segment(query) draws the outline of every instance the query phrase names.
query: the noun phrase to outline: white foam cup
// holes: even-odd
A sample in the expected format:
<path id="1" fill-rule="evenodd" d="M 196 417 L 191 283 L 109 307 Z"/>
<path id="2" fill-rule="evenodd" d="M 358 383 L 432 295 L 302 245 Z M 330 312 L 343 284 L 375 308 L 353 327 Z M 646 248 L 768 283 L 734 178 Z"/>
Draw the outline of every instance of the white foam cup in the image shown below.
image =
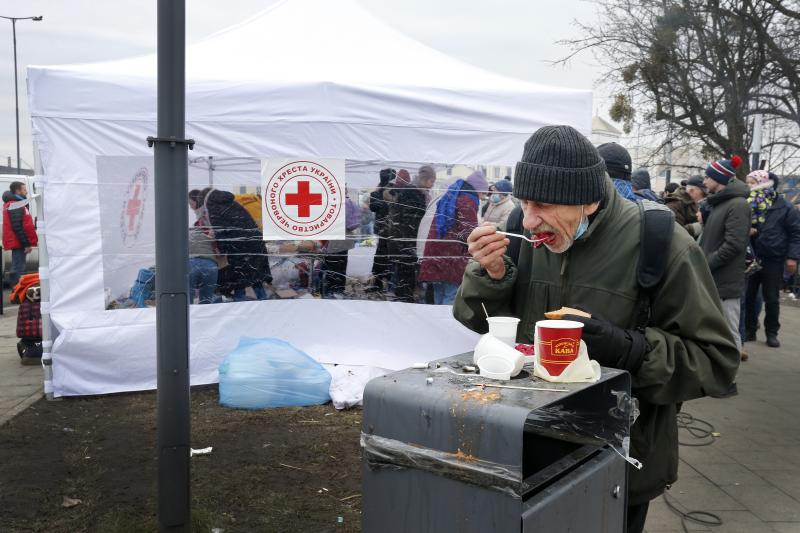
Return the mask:
<path id="1" fill-rule="evenodd" d="M 501 355 L 496 355 L 491 354 L 480 357 L 477 363 L 480 370 L 480 375 L 489 379 L 504 380 L 510 380 L 513 367 L 513 363 L 505 357 Z"/>
<path id="2" fill-rule="evenodd" d="M 477 364 L 478 360 L 483 356 L 490 355 L 502 356 L 511 361 L 514 366 L 511 375 L 516 376 L 521 370 L 525 361 L 524 355 L 515 349 L 510 347 L 490 333 L 481 336 L 474 350 L 473 357 L 473 362 Z"/>
<path id="3" fill-rule="evenodd" d="M 490 333 L 512 348 L 516 345 L 517 328 L 520 320 L 515 317 L 509 317 L 498 316 L 487 318 Z"/>

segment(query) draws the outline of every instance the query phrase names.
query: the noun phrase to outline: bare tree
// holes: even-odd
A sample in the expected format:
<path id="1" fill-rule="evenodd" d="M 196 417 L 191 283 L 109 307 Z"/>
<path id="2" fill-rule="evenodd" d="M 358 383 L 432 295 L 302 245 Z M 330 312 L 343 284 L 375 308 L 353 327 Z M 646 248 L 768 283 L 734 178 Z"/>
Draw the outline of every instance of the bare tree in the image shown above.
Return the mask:
<path id="1" fill-rule="evenodd" d="M 617 90 L 611 110 L 611 119 L 622 122 L 628 133 L 635 118 L 656 129 L 666 130 L 671 141 L 700 142 L 708 157 L 739 155 L 746 161 L 750 142 L 749 117 L 759 113 L 781 120 L 784 128 L 800 126 L 800 75 L 797 68 L 797 43 L 800 36 L 800 12 L 797 1 L 759 0 L 597 0 L 599 20 L 592 24 L 578 24 L 585 37 L 565 42 L 574 50 L 564 61 L 585 50 L 590 50 L 609 71 L 605 80 Z M 790 136 L 784 136 L 778 143 L 794 142 Z"/>
<path id="2" fill-rule="evenodd" d="M 745 20 L 765 46 L 768 62 L 762 74 L 765 82 L 760 92 L 754 95 L 756 108 L 768 115 L 772 115 L 800 126 L 800 50 L 797 45 L 800 34 L 800 3 L 793 1 L 765 0 L 768 4 L 778 11 L 770 27 L 757 17 L 753 16 L 756 10 L 752 0 L 743 0 L 736 13 Z M 786 140 L 793 146 L 800 147 L 798 143 Z"/>

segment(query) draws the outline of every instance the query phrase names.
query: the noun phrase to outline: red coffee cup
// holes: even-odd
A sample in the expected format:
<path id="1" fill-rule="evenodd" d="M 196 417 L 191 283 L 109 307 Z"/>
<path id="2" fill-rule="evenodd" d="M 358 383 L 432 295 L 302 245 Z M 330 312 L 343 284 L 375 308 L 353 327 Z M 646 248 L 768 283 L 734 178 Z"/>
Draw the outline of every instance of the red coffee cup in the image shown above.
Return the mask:
<path id="1" fill-rule="evenodd" d="M 536 322 L 536 336 L 537 342 L 535 351 L 540 364 L 546 369 L 551 376 L 559 376 L 567 366 L 577 358 L 579 354 L 583 324 L 581 322 L 565 320 L 543 320 Z"/>

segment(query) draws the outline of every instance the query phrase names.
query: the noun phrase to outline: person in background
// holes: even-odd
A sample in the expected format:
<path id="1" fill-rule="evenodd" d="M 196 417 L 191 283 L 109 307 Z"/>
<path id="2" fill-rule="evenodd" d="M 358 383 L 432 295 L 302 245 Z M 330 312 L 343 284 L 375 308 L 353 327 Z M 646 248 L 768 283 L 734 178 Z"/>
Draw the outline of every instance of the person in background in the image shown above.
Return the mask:
<path id="1" fill-rule="evenodd" d="M 436 202 L 436 212 L 428 234 L 424 249 L 424 255 L 420 261 L 419 281 L 433 284 L 433 303 L 439 305 L 452 305 L 469 258 L 466 240 L 471 231 L 478 227 L 478 210 L 481 199 L 485 197 L 489 187 L 484 174 L 478 170 L 465 179 L 457 179 Z"/>
<path id="2" fill-rule="evenodd" d="M 590 141 L 570 126 L 546 126 L 537 130 L 526 143 L 522 159 L 515 168 L 514 195 L 521 200 L 525 232 L 546 240 L 538 249 L 523 241 L 516 265 L 506 253 L 511 241 L 490 225 L 478 226 L 467 239 L 472 260 L 467 267 L 453 307 L 454 318 L 479 334 L 488 331 L 483 304 L 490 315 L 520 317 L 517 342 L 532 343 L 535 323 L 544 318 L 544 313 L 565 306 L 582 306 L 593 314 L 590 318 L 565 316 L 584 323 L 582 338 L 591 357 L 604 366 L 630 371 L 633 395 L 638 398 L 640 414 L 630 430 L 630 455 L 643 463 L 642 470 L 629 469 L 627 532 L 642 532 L 650 502 L 677 480 L 679 459 L 677 417 L 682 402 L 728 389 L 740 361 L 715 292 L 708 266 L 696 242 L 674 224 L 663 277 L 649 298 L 648 319 L 637 318 L 641 295 L 635 266 L 641 245 L 640 209 L 622 197 L 606 174 L 604 164 Z"/>
<path id="3" fill-rule="evenodd" d="M 483 220 L 485 217 L 491 202 L 482 202 L 480 209 L 480 220 Z M 488 189 L 489 195 L 495 192 L 495 183 L 490 184 Z"/>
<path id="4" fill-rule="evenodd" d="M 699 202 L 705 199 L 706 190 L 701 180 L 698 176 L 696 183 L 692 185 L 687 184 L 685 187 L 679 187 L 672 193 L 665 196 L 664 201 L 665 205 L 672 210 L 675 216 L 675 222 L 686 229 L 689 234 L 696 239 L 698 238 L 702 228 L 697 220 L 698 206 Z"/>
<path id="5" fill-rule="evenodd" d="M 671 194 L 675 192 L 679 187 L 679 183 L 671 182 L 666 185 L 664 191 L 665 194 Z"/>
<path id="6" fill-rule="evenodd" d="M 218 267 L 215 256 L 214 241 L 204 230 L 202 226 L 194 226 L 189 229 L 189 284 L 192 291 L 190 301 L 194 302 L 194 291 L 197 291 L 198 304 L 212 304 L 217 285 Z"/>
<path id="7" fill-rule="evenodd" d="M 27 200 L 27 187 L 23 182 L 15 181 L 9 185 L 9 190 L 4 192 L 2 197 L 3 203 L 3 230 L 2 239 L 3 249 L 10 250 L 12 261 L 9 276 L 10 287 L 14 287 L 25 270 L 27 254 L 31 252 L 32 248 L 38 245 L 38 239 L 33 219 L 27 206 L 11 208 L 12 203 Z"/>
<path id="8" fill-rule="evenodd" d="M 359 240 L 367 239 L 374 234 L 374 215 L 370 209 L 370 199 L 369 195 L 364 196 L 359 195 L 360 200 L 359 204 L 361 216 L 359 231 Z"/>
<path id="9" fill-rule="evenodd" d="M 373 260 L 371 285 L 367 288 L 367 292 L 384 292 L 384 283 L 391 279 L 392 264 L 388 248 L 391 229 L 391 222 L 389 218 L 389 205 L 384 197 L 387 187 L 392 187 L 396 178 L 396 171 L 392 167 L 380 170 L 378 188 L 370 194 L 369 203 L 369 208 L 374 214 L 374 229 L 378 242 Z"/>
<path id="10" fill-rule="evenodd" d="M 426 202 L 426 207 L 431 203 L 432 199 L 431 189 L 433 188 L 437 178 L 435 169 L 429 165 L 423 165 L 419 170 L 415 180 L 414 185 L 423 192 Z"/>
<path id="11" fill-rule="evenodd" d="M 488 207 L 483 216 L 483 221 L 491 223 L 498 227 L 501 231 L 505 230 L 506 225 L 509 215 L 515 207 L 511 194 L 513 189 L 512 182 L 505 180 L 499 180 L 490 187 L 490 193 Z"/>
<path id="12" fill-rule="evenodd" d="M 263 284 L 272 282 L 266 248 L 257 225 L 247 210 L 235 201 L 234 195 L 227 191 L 212 189 L 205 189 L 200 193 L 204 198 L 202 205 L 204 211 L 203 216 L 207 218 L 212 237 L 215 241 L 219 252 L 226 257 L 227 267 L 220 270 L 218 284 L 221 292 L 232 294 L 234 301 L 244 301 L 246 287 L 252 287 L 257 299 L 266 299 L 267 295 Z"/>
<path id="13" fill-rule="evenodd" d="M 705 185 L 705 180 L 701 175 L 696 175 L 688 178 L 686 188 L 687 192 L 696 202 L 698 209 L 697 218 L 698 216 L 698 226 L 695 227 L 698 238 L 702 229 L 702 225 L 707 218 L 711 208 L 707 200 L 708 194 L 708 190 Z"/>
<path id="14" fill-rule="evenodd" d="M 342 240 L 327 240 L 322 248 L 324 252 L 323 261 L 320 269 L 323 281 L 321 293 L 323 298 L 342 298 L 346 288 L 348 257 L 349 250 L 355 247 L 355 242 L 361 219 L 361 209 L 351 197 L 351 193 L 347 190 L 345 204 L 345 220 L 346 238 Z"/>
<path id="15" fill-rule="evenodd" d="M 234 194 L 234 200 L 246 210 L 258 227 L 259 231 L 263 231 L 262 222 L 262 207 L 263 203 L 262 198 L 259 194 L 251 193 Z"/>
<path id="16" fill-rule="evenodd" d="M 631 173 L 632 163 L 631 158 L 627 150 L 619 144 L 612 142 L 601 144 L 596 149 L 605 163 L 606 171 L 612 179 L 613 184 L 622 197 L 631 201 L 637 201 L 631 182 Z"/>
<path id="17" fill-rule="evenodd" d="M 750 210 L 747 200 L 749 191 L 745 183 L 737 179 L 735 170 L 741 163 L 740 156 L 734 156 L 730 159 L 716 161 L 709 164 L 706 170 L 704 184 L 711 195 L 706 199 L 710 207 L 710 212 L 704 220 L 704 226 L 699 243 L 706 256 L 728 323 L 740 354 L 743 349 L 739 332 L 740 302 L 744 292 L 746 250 L 748 241 L 750 222 Z M 728 393 L 720 396 L 734 395 L 738 392 L 735 382 Z"/>
<path id="18" fill-rule="evenodd" d="M 634 193 L 638 199 L 645 199 L 659 203 L 663 203 L 663 200 L 656 195 L 651 189 L 651 178 L 649 172 L 644 168 L 640 168 L 631 175 L 631 182 Z"/>
<path id="19" fill-rule="evenodd" d="M 777 176 L 762 170 L 755 170 L 747 176 L 751 192 L 748 199 L 751 213 L 750 238 L 755 256 L 760 263 L 761 269 L 751 274 L 747 279 L 745 302 L 745 342 L 755 341 L 759 311 L 757 302 L 759 289 L 763 296 L 765 312 L 764 324 L 766 343 L 770 347 L 779 347 L 778 333 L 780 328 L 779 315 L 780 308 L 779 299 L 780 288 L 783 281 L 784 268 L 792 276 L 797 270 L 797 263 L 800 258 L 800 212 L 777 191 Z"/>
<path id="20" fill-rule="evenodd" d="M 704 184 L 704 180 L 701 176 L 697 175 L 691 177 L 686 181 L 685 190 L 695 203 L 699 210 L 700 204 L 704 202 L 708 195 L 708 190 Z"/>
<path id="21" fill-rule="evenodd" d="M 416 287 L 417 251 L 417 235 L 420 223 L 425 213 L 428 202 L 429 192 L 436 180 L 435 170 L 429 165 L 421 166 L 414 183 L 410 183 L 409 173 L 403 169 L 397 173 L 394 189 L 384 191 L 384 198 L 389 204 L 389 220 L 391 221 L 390 238 L 388 249 L 390 254 L 395 259 L 396 274 L 395 299 L 404 302 L 414 302 L 414 294 Z"/>

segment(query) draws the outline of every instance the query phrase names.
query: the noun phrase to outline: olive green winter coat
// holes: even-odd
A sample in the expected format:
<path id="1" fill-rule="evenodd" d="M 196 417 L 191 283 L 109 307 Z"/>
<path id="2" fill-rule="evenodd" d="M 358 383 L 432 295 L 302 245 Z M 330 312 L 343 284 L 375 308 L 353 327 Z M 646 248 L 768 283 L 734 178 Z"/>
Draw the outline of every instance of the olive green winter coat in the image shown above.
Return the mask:
<path id="1" fill-rule="evenodd" d="M 748 201 L 749 189 L 743 182 L 733 178 L 723 190 L 709 196 L 706 200 L 711 207 L 710 213 L 706 218 L 699 243 L 706 256 L 719 295 L 723 300 L 741 298 L 744 291 L 746 250 L 749 238 L 750 222 L 750 209 Z"/>
<path id="2" fill-rule="evenodd" d="M 676 416 L 681 402 L 726 391 L 733 380 L 739 363 L 739 355 L 720 306 L 720 301 L 702 251 L 684 230 L 675 224 L 665 276 L 652 294 L 652 317 L 645 333 L 651 348 L 633 379 L 633 393 L 639 400 L 641 414 L 631 429 L 631 456 L 645 464 L 641 471 L 630 470 L 629 504 L 640 504 L 654 498 L 677 479 L 678 445 Z M 471 329 L 482 333 L 487 330 L 481 301 L 491 315 L 507 315 L 519 317 L 518 341 L 532 343 L 535 322 L 544 319 L 543 313 L 564 306 L 582 306 L 624 328 L 632 328 L 636 324 L 639 289 L 636 278 L 640 236 L 640 213 L 635 203 L 624 201 L 607 178 L 605 199 L 585 234 L 563 254 L 552 253 L 544 247 L 535 249 L 523 241 L 517 268 L 506 256 L 507 275 L 500 281 L 492 280 L 476 261 L 470 261 L 453 307 L 454 317 Z"/>

